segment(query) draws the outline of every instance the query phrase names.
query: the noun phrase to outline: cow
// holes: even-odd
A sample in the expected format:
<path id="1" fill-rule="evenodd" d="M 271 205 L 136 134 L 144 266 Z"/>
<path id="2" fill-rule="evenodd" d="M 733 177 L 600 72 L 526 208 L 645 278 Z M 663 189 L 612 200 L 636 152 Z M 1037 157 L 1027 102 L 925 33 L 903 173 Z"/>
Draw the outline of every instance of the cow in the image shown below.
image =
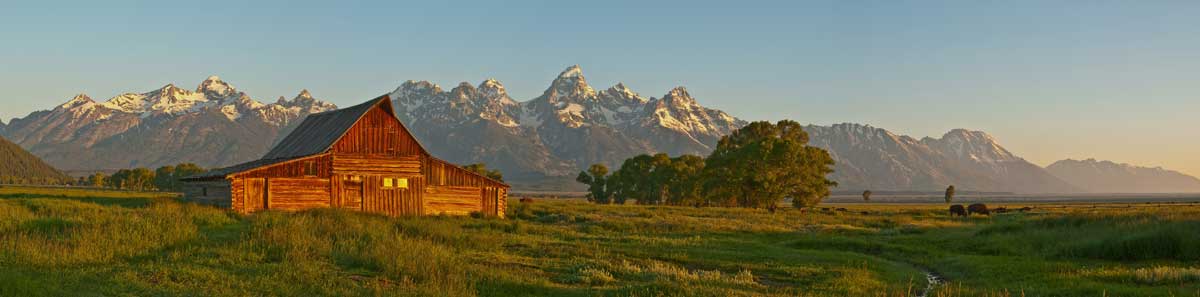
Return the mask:
<path id="1" fill-rule="evenodd" d="M 963 205 L 957 204 L 956 205 L 952 205 L 949 209 L 950 215 L 964 216 L 968 215 Z"/>
<path id="2" fill-rule="evenodd" d="M 979 203 L 975 203 L 977 204 L 972 204 L 967 207 L 968 215 L 971 214 L 977 214 L 986 215 L 984 216 L 990 215 L 990 212 L 986 205 Z"/>

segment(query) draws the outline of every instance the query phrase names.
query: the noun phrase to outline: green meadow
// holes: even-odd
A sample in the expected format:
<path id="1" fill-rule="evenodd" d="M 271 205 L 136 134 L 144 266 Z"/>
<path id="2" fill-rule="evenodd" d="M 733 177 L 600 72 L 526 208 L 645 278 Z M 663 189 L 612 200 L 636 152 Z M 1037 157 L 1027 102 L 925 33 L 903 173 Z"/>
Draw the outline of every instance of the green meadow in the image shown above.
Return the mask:
<path id="1" fill-rule="evenodd" d="M 1028 204 L 1034 211 L 961 218 L 947 216 L 943 204 L 838 204 L 807 211 L 788 209 L 771 213 L 764 210 L 623 205 L 594 205 L 574 200 L 538 200 L 530 204 L 510 203 L 507 219 L 459 217 L 392 217 L 327 209 L 242 215 L 215 208 L 180 202 L 158 194 L 35 188 L 0 188 L 0 296 L 819 296 L 1200 296 L 1200 204 Z M 940 280 L 930 287 L 928 275 Z"/>

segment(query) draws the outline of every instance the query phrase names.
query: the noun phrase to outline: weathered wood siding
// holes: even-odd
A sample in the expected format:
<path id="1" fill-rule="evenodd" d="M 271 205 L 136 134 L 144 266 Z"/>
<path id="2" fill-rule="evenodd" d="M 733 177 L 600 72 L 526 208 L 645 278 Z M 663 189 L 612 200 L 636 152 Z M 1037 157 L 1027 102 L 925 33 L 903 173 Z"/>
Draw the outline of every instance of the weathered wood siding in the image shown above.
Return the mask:
<path id="1" fill-rule="evenodd" d="M 387 175 L 397 177 L 408 177 L 420 175 L 420 159 L 416 156 L 381 158 L 372 158 L 354 155 L 344 155 L 341 154 L 333 156 L 332 162 L 332 173 L 340 175 Z"/>
<path id="2" fill-rule="evenodd" d="M 330 180 L 326 179 L 313 177 L 315 178 L 267 178 L 270 194 L 267 203 L 267 209 L 293 210 L 299 210 L 322 207 L 329 207 L 331 198 Z"/>
<path id="3" fill-rule="evenodd" d="M 335 154 L 343 155 L 353 155 L 383 157 L 391 157 L 414 156 L 422 154 L 422 149 L 417 142 L 390 112 L 390 105 L 382 105 L 369 111 L 356 123 L 335 143 L 330 151 Z"/>
<path id="4" fill-rule="evenodd" d="M 226 180 L 217 180 L 215 181 L 208 181 L 183 183 L 183 192 L 185 200 L 201 204 L 212 205 L 222 207 L 231 207 L 233 202 L 229 199 L 232 194 L 232 186 L 230 181 Z"/>
<path id="5" fill-rule="evenodd" d="M 361 210 L 369 212 L 380 213 L 394 216 L 405 215 L 419 215 L 423 214 L 423 193 L 420 189 L 424 189 L 424 181 L 421 177 L 408 178 L 408 188 L 382 188 L 383 176 L 363 176 L 363 196 Z"/>
<path id="6" fill-rule="evenodd" d="M 474 212 L 479 212 L 483 213 L 481 197 L 481 190 L 479 187 L 459 186 L 429 186 L 425 188 L 425 214 L 444 214 L 465 215 Z"/>

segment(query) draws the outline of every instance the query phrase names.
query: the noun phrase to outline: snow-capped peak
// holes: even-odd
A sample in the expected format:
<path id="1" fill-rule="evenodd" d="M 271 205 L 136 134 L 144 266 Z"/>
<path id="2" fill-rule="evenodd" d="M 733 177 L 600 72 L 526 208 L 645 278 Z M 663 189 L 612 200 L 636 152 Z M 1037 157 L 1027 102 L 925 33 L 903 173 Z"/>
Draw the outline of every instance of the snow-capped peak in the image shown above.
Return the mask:
<path id="1" fill-rule="evenodd" d="M 310 92 L 306 89 L 302 89 L 302 90 L 297 96 L 297 98 L 304 98 L 311 99 L 313 98 Z"/>
<path id="2" fill-rule="evenodd" d="M 210 76 L 199 85 L 196 90 L 197 93 L 203 93 L 213 97 L 226 97 L 236 92 L 235 88 L 223 81 L 216 75 Z"/>
<path id="3" fill-rule="evenodd" d="M 94 102 L 90 97 L 85 94 L 76 94 L 72 99 L 61 105 L 59 107 L 64 109 L 68 109 L 80 106 L 89 104 L 93 104 Z"/>
<path id="4" fill-rule="evenodd" d="M 484 81 L 479 85 L 478 90 L 484 98 L 490 101 L 496 101 L 504 105 L 515 105 L 519 104 L 508 95 L 504 86 L 497 80 L 490 78 Z"/>
<path id="5" fill-rule="evenodd" d="M 647 100 L 622 83 L 620 82 L 604 91 L 606 95 L 620 99 L 620 101 L 633 101 L 638 104 L 647 102 Z"/>
<path id="6" fill-rule="evenodd" d="M 580 66 L 576 64 L 569 67 L 560 73 L 558 77 L 559 79 L 563 79 L 574 78 L 583 79 L 582 70 Z"/>

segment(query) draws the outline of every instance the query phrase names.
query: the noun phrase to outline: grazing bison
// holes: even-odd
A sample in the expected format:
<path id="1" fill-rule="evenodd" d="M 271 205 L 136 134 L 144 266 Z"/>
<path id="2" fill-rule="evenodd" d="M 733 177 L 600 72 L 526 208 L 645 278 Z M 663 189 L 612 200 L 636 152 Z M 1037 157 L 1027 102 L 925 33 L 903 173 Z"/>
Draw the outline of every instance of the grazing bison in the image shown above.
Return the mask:
<path id="1" fill-rule="evenodd" d="M 972 204 L 967 207 L 968 214 L 973 214 L 990 215 L 989 209 L 988 209 L 986 205 L 979 203 L 975 203 L 977 204 Z"/>
<path id="2" fill-rule="evenodd" d="M 1006 213 L 1010 211 L 1007 208 L 1003 207 L 998 207 L 1000 208 L 993 209 L 992 212 L 999 213 Z"/>
<path id="3" fill-rule="evenodd" d="M 949 211 L 952 216 L 954 215 L 961 216 L 966 216 L 967 214 L 966 209 L 961 205 L 955 204 L 957 205 L 954 205 L 950 206 Z"/>
<path id="4" fill-rule="evenodd" d="M 518 201 L 521 203 L 533 203 L 534 201 L 534 199 L 530 198 L 522 198 Z"/>
<path id="5" fill-rule="evenodd" d="M 1017 211 L 1023 212 L 1027 212 L 1032 210 L 1034 208 L 1028 207 L 1025 207 L 1021 208 Z"/>

